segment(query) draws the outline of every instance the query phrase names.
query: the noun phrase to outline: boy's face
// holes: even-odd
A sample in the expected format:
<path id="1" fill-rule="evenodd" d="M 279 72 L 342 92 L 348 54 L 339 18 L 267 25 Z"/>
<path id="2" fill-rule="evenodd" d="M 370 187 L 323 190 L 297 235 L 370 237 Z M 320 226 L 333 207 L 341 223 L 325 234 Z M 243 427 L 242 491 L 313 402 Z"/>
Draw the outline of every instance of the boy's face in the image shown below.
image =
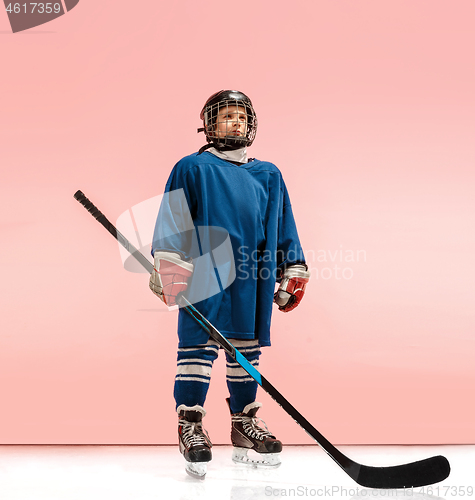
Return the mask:
<path id="1" fill-rule="evenodd" d="M 220 138 L 232 136 L 241 137 L 245 136 L 247 131 L 247 115 L 244 107 L 238 106 L 225 106 L 218 111 L 218 113 L 215 128 L 216 137 Z"/>

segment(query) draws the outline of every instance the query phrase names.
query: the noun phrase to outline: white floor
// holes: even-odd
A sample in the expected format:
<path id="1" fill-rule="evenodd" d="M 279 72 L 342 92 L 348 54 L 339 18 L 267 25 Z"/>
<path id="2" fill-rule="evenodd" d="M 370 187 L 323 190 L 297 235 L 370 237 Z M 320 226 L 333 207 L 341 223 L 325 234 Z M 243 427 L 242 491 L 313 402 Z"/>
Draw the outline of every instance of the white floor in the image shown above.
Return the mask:
<path id="1" fill-rule="evenodd" d="M 394 465 L 442 454 L 450 460 L 452 471 L 448 479 L 430 488 L 410 490 L 370 490 L 359 487 L 317 446 L 288 446 L 284 448 L 281 467 L 273 470 L 254 469 L 231 463 L 231 447 L 216 445 L 213 449 L 213 460 L 208 467 L 208 473 L 204 482 L 185 475 L 183 459 L 175 446 L 0 446 L 0 500 L 84 500 L 167 499 L 188 500 L 215 499 L 250 500 L 292 498 L 342 498 L 349 499 L 372 498 L 454 499 L 475 500 L 475 445 L 453 446 L 342 446 L 340 450 L 354 460 L 367 465 Z"/>

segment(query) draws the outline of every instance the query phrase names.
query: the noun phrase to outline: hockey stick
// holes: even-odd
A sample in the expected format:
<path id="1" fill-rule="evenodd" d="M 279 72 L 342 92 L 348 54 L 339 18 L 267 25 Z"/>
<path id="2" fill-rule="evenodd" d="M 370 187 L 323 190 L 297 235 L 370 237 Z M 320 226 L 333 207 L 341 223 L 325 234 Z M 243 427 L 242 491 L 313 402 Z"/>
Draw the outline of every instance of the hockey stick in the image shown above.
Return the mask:
<path id="1" fill-rule="evenodd" d="M 325 451 L 349 476 L 361 486 L 373 488 L 407 488 L 425 486 L 439 482 L 447 478 L 450 472 L 450 466 L 448 460 L 442 456 L 436 456 L 423 460 L 397 466 L 381 467 L 373 467 L 360 464 L 347 457 L 336 448 L 317 430 L 305 418 L 275 387 L 263 377 L 232 344 L 181 294 L 179 299 L 184 310 L 193 317 L 208 334 L 280 405 Z M 75 199 L 81 203 L 118 241 L 125 248 L 130 252 L 150 274 L 153 270 L 153 264 L 147 260 L 143 254 L 130 243 L 81 191 L 77 191 L 74 195 Z"/>

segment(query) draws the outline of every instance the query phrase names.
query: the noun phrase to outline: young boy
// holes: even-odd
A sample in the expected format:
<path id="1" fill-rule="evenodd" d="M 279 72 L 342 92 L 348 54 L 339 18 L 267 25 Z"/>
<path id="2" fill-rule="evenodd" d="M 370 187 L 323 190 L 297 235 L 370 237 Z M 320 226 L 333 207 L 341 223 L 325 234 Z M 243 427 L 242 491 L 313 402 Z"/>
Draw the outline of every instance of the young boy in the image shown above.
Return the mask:
<path id="1" fill-rule="evenodd" d="M 270 346 L 270 326 L 273 301 L 283 313 L 293 310 L 302 298 L 309 275 L 298 236 L 287 191 L 280 171 L 271 163 L 247 157 L 247 147 L 251 145 L 256 135 L 257 118 L 250 99 L 241 91 L 223 90 L 212 95 L 204 105 L 200 116 L 208 144 L 176 164 L 167 183 L 154 234 L 152 248 L 155 268 L 150 280 L 150 288 L 169 306 L 175 305 L 177 294 L 183 291 L 195 307 L 257 368 L 261 346 Z M 218 354 L 219 347 L 184 310 L 180 310 L 178 321 L 178 363 L 174 392 L 179 420 L 178 430 L 180 450 L 187 462 L 186 472 L 204 478 L 207 462 L 211 461 L 211 441 L 202 426 L 202 419 L 205 415 L 204 404 L 210 380 L 212 365 Z M 231 436 L 234 462 L 275 466 L 279 466 L 282 444 L 266 428 L 259 427 L 256 413 L 261 404 L 255 401 L 258 384 L 226 353 L 227 365 L 226 378 L 230 396 L 227 400 L 231 415 Z M 257 461 L 247 455 L 248 450 L 254 450 L 262 457 Z M 274 294 L 276 279 L 281 284 Z"/>

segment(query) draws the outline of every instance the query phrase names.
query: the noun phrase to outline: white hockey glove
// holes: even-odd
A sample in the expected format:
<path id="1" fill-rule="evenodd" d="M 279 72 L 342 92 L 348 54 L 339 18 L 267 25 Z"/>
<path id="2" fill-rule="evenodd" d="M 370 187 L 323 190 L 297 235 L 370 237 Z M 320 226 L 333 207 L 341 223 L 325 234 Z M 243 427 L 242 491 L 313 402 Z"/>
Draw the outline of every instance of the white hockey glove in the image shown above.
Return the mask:
<path id="1" fill-rule="evenodd" d="M 297 264 L 286 268 L 283 273 L 280 285 L 277 291 L 274 295 L 274 302 L 279 306 L 279 310 L 283 312 L 289 312 L 298 306 L 304 294 L 306 285 L 308 283 L 310 276 L 310 272 L 307 271 L 307 266 L 305 265 Z"/>
<path id="2" fill-rule="evenodd" d="M 171 306 L 176 305 L 176 298 L 179 293 L 185 291 L 187 287 L 187 282 L 193 271 L 193 263 L 185 261 L 181 259 L 179 254 L 173 252 L 161 251 L 156 250 L 154 254 L 154 269 L 151 275 L 149 285 L 152 292 L 160 298 L 166 305 Z"/>

